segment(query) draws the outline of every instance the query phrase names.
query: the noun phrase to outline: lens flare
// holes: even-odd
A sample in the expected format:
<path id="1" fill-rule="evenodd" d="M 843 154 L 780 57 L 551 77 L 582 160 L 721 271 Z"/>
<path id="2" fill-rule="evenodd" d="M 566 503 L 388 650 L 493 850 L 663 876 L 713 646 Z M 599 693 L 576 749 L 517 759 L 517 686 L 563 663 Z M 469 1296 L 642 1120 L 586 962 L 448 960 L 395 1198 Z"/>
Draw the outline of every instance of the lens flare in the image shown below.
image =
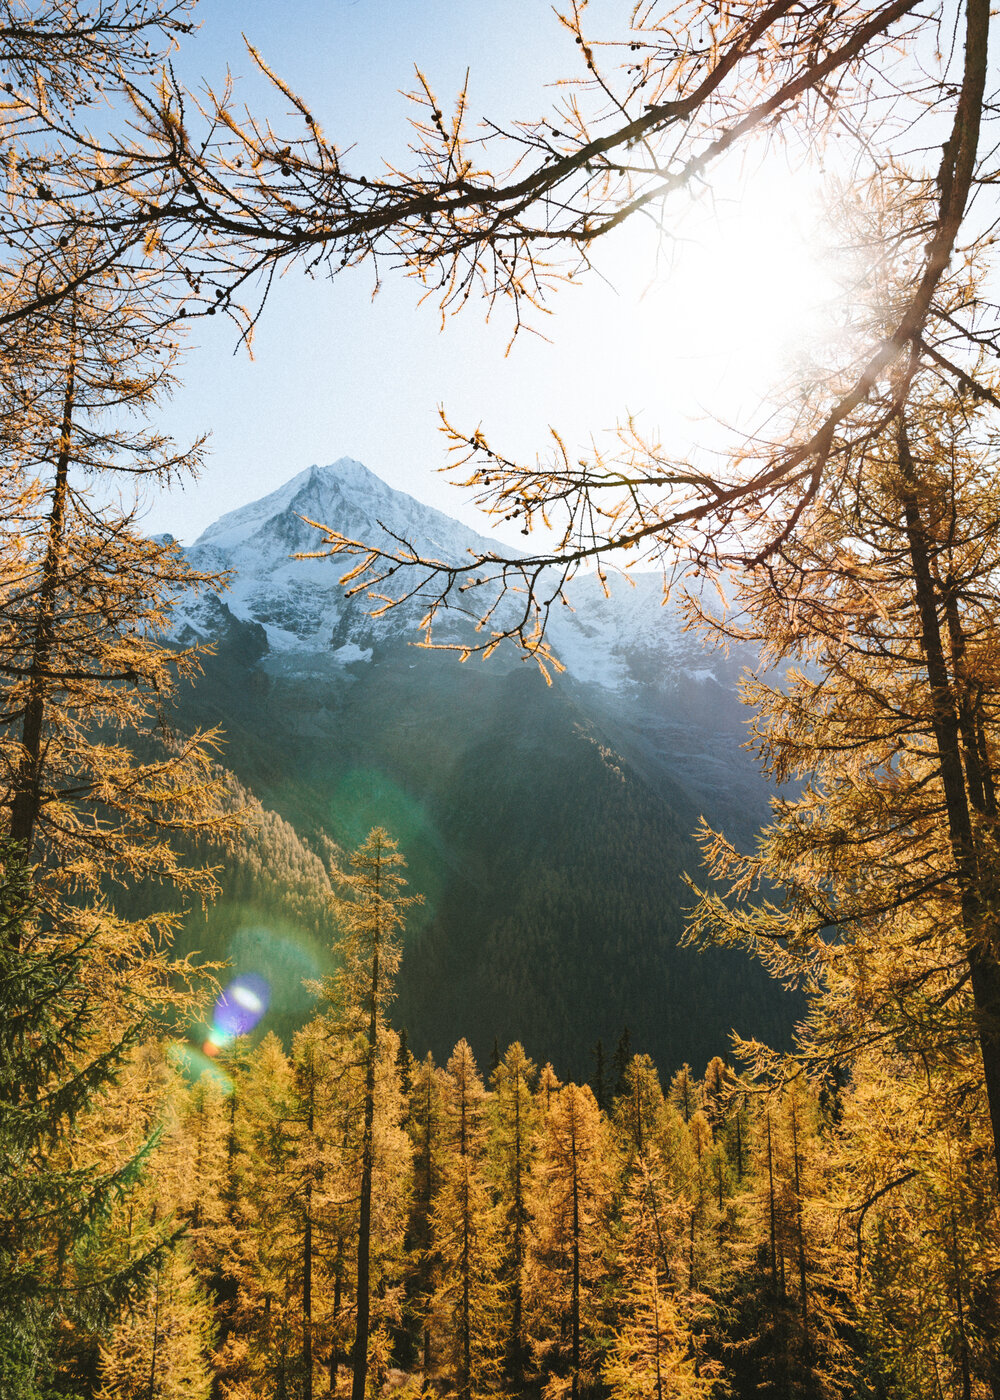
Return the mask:
<path id="1" fill-rule="evenodd" d="M 192 1045 L 181 1042 L 177 1042 L 168 1049 L 168 1060 L 184 1077 L 188 1082 L 193 1083 L 206 1075 L 211 1077 L 226 1096 L 233 1091 L 233 1083 L 230 1077 L 220 1066 L 215 1063 L 212 1055 L 206 1055 L 204 1050 Z M 216 1047 L 212 1050 L 217 1053 Z"/>
<path id="2" fill-rule="evenodd" d="M 254 973 L 245 973 L 235 978 L 217 1000 L 213 1015 L 213 1025 L 208 1040 L 218 1049 L 230 1043 L 235 1037 L 247 1034 L 253 1030 L 267 1010 L 270 1000 L 270 985 L 264 978 Z"/>

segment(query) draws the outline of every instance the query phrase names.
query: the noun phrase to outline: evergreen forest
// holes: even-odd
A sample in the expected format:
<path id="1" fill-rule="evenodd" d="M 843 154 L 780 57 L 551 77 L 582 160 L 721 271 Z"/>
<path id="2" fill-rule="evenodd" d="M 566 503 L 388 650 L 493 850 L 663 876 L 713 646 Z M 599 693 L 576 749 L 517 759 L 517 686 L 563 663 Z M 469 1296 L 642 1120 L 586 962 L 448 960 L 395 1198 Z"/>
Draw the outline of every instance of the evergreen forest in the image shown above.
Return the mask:
<path id="1" fill-rule="evenodd" d="M 1000 1400 L 1000 305 L 996 291 L 997 73 L 989 0 L 672 0 L 563 6 L 554 17 L 566 54 L 535 120 L 500 114 L 473 128 L 467 87 L 448 105 L 417 69 L 404 160 L 368 161 L 247 41 L 260 109 L 232 75 L 192 91 L 181 66 L 198 22 L 194 0 L 0 0 L 0 1343 L 0 1400 L 686 1400 Z M 247 696 L 228 695 L 195 620 L 234 583 L 143 523 L 143 498 L 210 471 L 206 439 L 178 443 L 169 429 L 188 349 L 215 316 L 248 354 L 282 277 L 412 279 L 448 320 L 484 309 L 517 337 L 600 272 L 602 248 L 649 216 L 663 245 L 684 239 L 683 210 L 765 149 L 826 181 L 840 294 L 736 446 L 669 449 L 631 414 L 581 448 L 559 435 L 523 457 L 476 425 L 441 416 L 452 480 L 499 531 L 489 546 L 442 558 L 396 531 L 349 537 L 335 520 L 307 520 L 314 559 L 378 620 L 405 618 L 420 646 L 488 667 L 497 648 L 558 688 L 562 669 L 551 621 L 583 583 L 627 589 L 631 567 L 652 572 L 700 636 L 757 658 L 743 674 L 747 746 L 772 788 L 762 825 L 735 781 L 732 820 L 627 803 L 617 757 L 594 734 L 561 722 L 561 781 L 502 778 L 507 743 L 554 749 L 528 686 L 509 685 L 493 762 L 466 775 L 470 800 L 449 818 L 476 836 L 465 886 L 471 1023 L 453 1048 L 410 1017 L 453 972 L 429 916 L 445 840 L 411 853 L 379 807 L 380 788 L 332 816 L 320 793 L 337 757 L 314 760 L 316 789 L 291 792 L 311 822 L 304 840 L 277 803 L 290 736 L 254 734 L 245 772 L 226 769 L 226 714 L 249 732 Z M 705 968 L 686 1012 L 701 1057 L 679 1056 L 646 989 L 657 943 L 670 939 Z M 296 926 L 305 941 L 272 942 L 238 971 L 197 938 L 215 903 L 236 930 L 245 903 Z M 584 998 L 517 1007 L 542 961 L 585 963 Z M 663 1032 L 660 1064 L 625 1029 L 591 1048 L 595 1005 L 610 992 L 633 1001 L 642 1038 Z M 767 976 L 797 1014 L 746 1030 Z M 248 687 L 266 628 L 232 626 Z M 531 1058 L 548 1022 L 575 1066 Z M 431 766 L 397 743 L 416 785 L 448 756 L 439 732 Z M 514 909 L 476 944 L 500 888 L 515 888 Z M 656 878 L 634 878 L 639 844 L 657 848 Z M 613 952 L 629 970 L 612 989 L 600 963 Z M 501 823 L 522 839 L 496 858 Z"/>

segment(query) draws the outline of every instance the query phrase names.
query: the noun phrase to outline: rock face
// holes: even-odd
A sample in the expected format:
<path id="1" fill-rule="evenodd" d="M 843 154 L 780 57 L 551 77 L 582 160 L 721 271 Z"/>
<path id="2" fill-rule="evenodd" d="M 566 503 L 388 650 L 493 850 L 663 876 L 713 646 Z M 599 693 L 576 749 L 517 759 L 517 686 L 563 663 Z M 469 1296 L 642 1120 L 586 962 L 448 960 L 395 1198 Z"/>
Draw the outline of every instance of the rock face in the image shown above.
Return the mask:
<path id="1" fill-rule="evenodd" d="M 626 1024 L 635 1049 L 648 1050 L 666 1067 L 725 1052 L 729 1030 L 784 1038 L 792 1008 L 758 970 L 736 955 L 700 954 L 676 947 L 689 895 L 681 874 L 699 874 L 691 833 L 701 813 L 743 841 L 766 814 L 766 790 L 741 747 L 744 718 L 735 690 L 746 657 L 707 651 L 662 601 L 658 579 L 644 574 L 606 600 L 592 579 L 582 579 L 551 629 L 554 649 L 568 669 L 551 688 L 513 653 L 460 664 L 455 654 L 412 647 L 420 600 L 376 620 L 365 597 L 345 598 L 337 559 L 292 559 L 321 540 L 303 516 L 364 540 L 404 538 L 432 557 L 456 561 L 492 542 L 388 485 L 354 460 L 302 472 L 264 499 L 223 516 L 187 552 L 195 565 L 230 572 L 229 593 L 188 605 L 177 614 L 177 639 L 213 643 L 203 680 L 182 698 L 182 723 L 221 723 L 229 735 L 224 762 L 308 839 L 355 845 L 376 822 L 399 838 L 410 864 L 411 886 L 428 897 L 408 932 L 396 1021 L 408 1029 L 414 1050 L 445 1055 L 460 1035 L 469 1037 L 480 1056 L 516 1037 L 562 1072 L 587 1075 L 589 1051 L 600 1038 L 609 1052 Z"/>

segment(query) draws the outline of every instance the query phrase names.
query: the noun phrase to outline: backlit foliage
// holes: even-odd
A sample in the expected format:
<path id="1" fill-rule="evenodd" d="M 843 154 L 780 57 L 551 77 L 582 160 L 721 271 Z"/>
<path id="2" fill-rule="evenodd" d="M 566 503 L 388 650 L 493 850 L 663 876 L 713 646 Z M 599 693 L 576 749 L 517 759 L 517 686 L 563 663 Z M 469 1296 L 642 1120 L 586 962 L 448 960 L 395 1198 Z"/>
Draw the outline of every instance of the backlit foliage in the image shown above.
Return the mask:
<path id="1" fill-rule="evenodd" d="M 1000 1393 L 996 1159 L 1000 1135 L 1000 973 L 996 878 L 997 562 L 995 311 L 982 287 L 993 235 L 970 219 L 973 193 L 994 182 L 988 2 L 799 5 L 788 0 L 637 5 L 603 38 L 580 3 L 560 14 L 576 70 L 544 119 L 468 132 L 465 91 L 449 114 L 418 73 L 412 162 L 370 175 L 321 130 L 308 106 L 251 50 L 286 115 L 245 116 L 229 86 L 193 99 L 162 64 L 190 23 L 188 3 L 40 4 L 0 4 L 5 261 L 0 278 L 0 722 L 0 801 L 5 829 L 0 1224 L 0 1364 L 5 1394 L 300 1400 L 387 1390 L 562 1397 L 950 1395 L 970 1400 Z M 446 423 L 456 474 L 491 517 L 551 531 L 552 544 L 520 556 L 491 550 L 457 564 L 344 538 L 329 521 L 321 551 L 349 558 L 348 586 L 371 592 L 377 611 L 419 593 L 428 645 L 439 610 L 457 603 L 477 628 L 457 649 L 486 654 L 506 638 L 551 667 L 545 623 L 577 572 L 592 567 L 606 588 L 615 561 L 708 573 L 739 609 L 707 625 L 760 642 L 763 672 L 747 681 L 756 749 L 785 790 L 754 854 L 702 832 L 713 882 L 696 907 L 692 934 L 749 948 L 810 997 L 795 1055 L 745 1045 L 749 1079 L 714 1059 L 701 1083 L 682 1066 L 665 1099 L 653 1064 L 622 1054 L 610 1109 L 512 1047 L 486 1090 L 463 1041 L 444 1072 L 423 1060 L 404 1106 L 400 1045 L 387 1020 L 405 907 L 398 850 L 381 828 L 356 853 L 336 910 L 343 934 L 319 1012 L 286 1047 L 273 1035 L 225 1057 L 224 1076 L 190 1085 L 169 1067 L 162 1010 L 189 1005 L 188 968 L 167 968 L 168 917 L 129 923 L 115 907 L 115 885 L 164 880 L 197 900 L 212 894 L 213 872 L 185 865 L 177 848 L 206 836 L 222 844 L 238 820 L 209 757 L 213 735 L 170 736 L 163 702 L 197 660 L 162 637 L 198 577 L 110 500 L 109 481 L 190 473 L 200 459 L 146 426 L 172 379 L 180 318 L 228 314 L 247 341 L 277 272 L 397 267 L 450 314 L 472 300 L 512 311 L 514 331 L 546 309 L 554 287 L 589 273 L 591 250 L 627 221 L 650 214 L 670 239 L 680 196 L 710 181 L 725 156 L 764 140 L 820 158 L 831 133 L 854 146 L 845 239 L 868 294 L 845 303 L 843 331 L 772 405 L 771 427 L 721 466 L 673 457 L 625 421 L 610 451 L 554 448 L 529 464 L 504 455 L 479 428 Z"/>

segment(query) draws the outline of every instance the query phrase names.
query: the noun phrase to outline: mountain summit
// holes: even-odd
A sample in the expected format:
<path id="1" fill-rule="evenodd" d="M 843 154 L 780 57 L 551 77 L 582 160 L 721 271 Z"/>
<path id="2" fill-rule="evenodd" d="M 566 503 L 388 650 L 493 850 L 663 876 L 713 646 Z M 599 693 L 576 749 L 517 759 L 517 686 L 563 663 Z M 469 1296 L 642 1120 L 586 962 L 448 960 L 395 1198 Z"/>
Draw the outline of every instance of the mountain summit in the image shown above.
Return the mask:
<path id="1" fill-rule="evenodd" d="M 358 461 L 344 457 L 326 467 L 311 466 L 264 498 L 228 513 L 204 531 L 187 553 L 198 567 L 229 571 L 233 579 L 224 604 L 233 618 L 263 626 L 269 652 L 331 653 L 344 646 L 365 648 L 375 639 L 401 634 L 414 626 L 419 604 L 401 610 L 373 628 L 367 613 L 371 605 L 364 597 L 348 600 L 338 581 L 349 565 L 341 559 L 295 559 L 295 555 L 320 549 L 323 536 L 302 517 L 332 526 L 353 537 L 391 545 L 391 533 L 412 540 L 434 557 L 459 560 L 471 548 L 489 547 L 489 542 L 442 513 L 390 487 Z M 210 632 L 219 622 L 211 613 L 201 621 Z M 186 618 L 195 632 L 201 631 L 197 611 Z"/>
<path id="2" fill-rule="evenodd" d="M 266 497 L 226 514 L 204 531 L 192 548 L 199 550 L 214 548 L 229 554 L 241 548 L 266 547 L 280 537 L 288 522 L 304 516 L 361 537 L 382 541 L 389 539 L 379 525 L 380 520 L 391 530 L 412 538 L 441 558 L 460 557 L 468 548 L 490 548 L 490 542 L 439 511 L 390 486 L 357 460 L 344 456 L 330 465 L 308 467 Z M 308 550 L 317 547 L 317 533 L 300 520 L 292 529 L 295 550 Z"/>

